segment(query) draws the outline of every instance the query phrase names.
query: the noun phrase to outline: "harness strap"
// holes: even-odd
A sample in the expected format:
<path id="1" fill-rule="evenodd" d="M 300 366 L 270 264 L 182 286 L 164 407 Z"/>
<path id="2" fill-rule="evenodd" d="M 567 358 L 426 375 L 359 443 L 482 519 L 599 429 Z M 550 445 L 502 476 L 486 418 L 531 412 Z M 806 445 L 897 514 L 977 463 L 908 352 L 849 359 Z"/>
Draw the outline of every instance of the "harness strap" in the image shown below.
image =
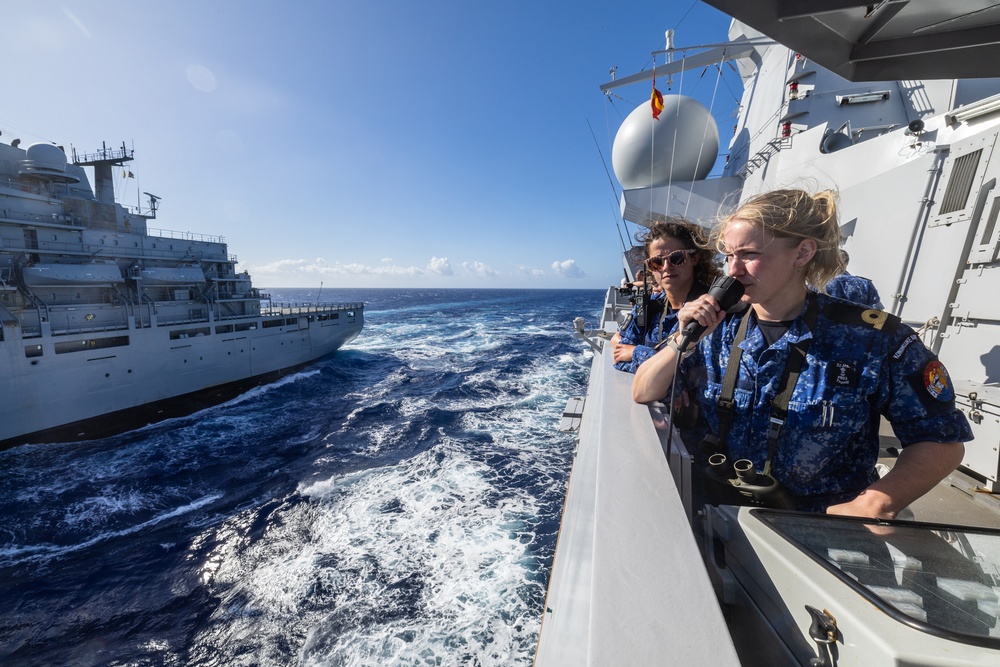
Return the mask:
<path id="1" fill-rule="evenodd" d="M 763 471 L 764 475 L 770 475 L 772 463 L 788 412 L 788 405 L 806 358 L 807 349 L 815 336 L 794 342 L 790 347 L 776 396 L 771 400 L 768 435 L 768 454 Z M 732 346 L 717 406 L 720 425 L 719 441 L 722 452 L 729 457 L 727 440 L 734 413 L 734 395 L 742 353 L 741 344 L 745 339 L 751 313 L 749 311 L 741 322 Z M 818 316 L 818 300 L 814 294 L 810 292 L 807 297 L 807 305 L 804 322 L 810 331 L 814 331 Z"/>

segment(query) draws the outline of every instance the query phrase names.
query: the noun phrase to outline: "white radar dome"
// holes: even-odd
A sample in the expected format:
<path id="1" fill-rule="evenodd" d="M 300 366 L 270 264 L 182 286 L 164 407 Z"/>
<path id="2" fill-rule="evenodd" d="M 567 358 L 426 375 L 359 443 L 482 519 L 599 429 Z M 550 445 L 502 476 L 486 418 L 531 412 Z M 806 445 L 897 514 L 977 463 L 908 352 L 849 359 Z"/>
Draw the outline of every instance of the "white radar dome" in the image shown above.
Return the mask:
<path id="1" fill-rule="evenodd" d="M 50 144 L 38 143 L 28 147 L 26 151 L 26 159 L 19 161 L 19 175 L 39 178 L 50 181 L 75 183 L 80 181 L 78 176 L 67 173 L 67 157 L 60 147 Z"/>
<path id="2" fill-rule="evenodd" d="M 652 116 L 650 103 L 646 102 L 630 113 L 618 130 L 612 149 L 612 163 L 614 171 L 623 188 L 628 189 L 661 186 L 669 183 L 705 179 L 714 165 L 719 151 L 719 135 L 717 126 L 708 109 L 694 99 L 678 95 L 664 96 L 664 108 L 657 121 Z"/>
<path id="3" fill-rule="evenodd" d="M 37 143 L 28 147 L 26 152 L 28 160 L 34 164 L 38 169 L 59 172 L 65 172 L 67 165 L 67 159 L 63 151 L 55 145 L 43 143 Z"/>

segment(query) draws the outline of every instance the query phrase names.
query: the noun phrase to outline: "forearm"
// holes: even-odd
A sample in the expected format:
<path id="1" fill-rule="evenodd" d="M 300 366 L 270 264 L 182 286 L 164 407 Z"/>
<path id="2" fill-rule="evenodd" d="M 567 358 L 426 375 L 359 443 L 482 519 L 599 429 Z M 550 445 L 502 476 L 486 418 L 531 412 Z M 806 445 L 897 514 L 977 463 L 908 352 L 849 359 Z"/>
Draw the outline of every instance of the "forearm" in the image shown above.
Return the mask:
<path id="1" fill-rule="evenodd" d="M 640 403 L 650 403 L 662 399 L 669 391 L 676 365 L 677 357 L 677 351 L 672 347 L 665 345 L 658 352 L 647 359 L 636 368 L 632 388 L 633 401 Z"/>
<path id="2" fill-rule="evenodd" d="M 912 444 L 902 449 L 893 467 L 887 475 L 872 484 L 856 498 L 850 502 L 828 508 L 828 513 L 879 518 L 893 518 L 903 509 L 926 493 L 958 466 L 964 455 L 964 444 L 959 442 L 943 443 L 925 441 Z"/>

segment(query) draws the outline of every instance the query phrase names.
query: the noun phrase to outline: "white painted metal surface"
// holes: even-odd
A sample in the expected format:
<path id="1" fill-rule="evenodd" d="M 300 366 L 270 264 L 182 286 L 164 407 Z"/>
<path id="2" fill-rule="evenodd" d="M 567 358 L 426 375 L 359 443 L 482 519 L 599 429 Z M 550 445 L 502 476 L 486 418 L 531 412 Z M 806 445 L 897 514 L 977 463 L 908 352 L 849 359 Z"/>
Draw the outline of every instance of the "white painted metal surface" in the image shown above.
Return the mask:
<path id="1" fill-rule="evenodd" d="M 648 408 L 632 403 L 630 391 L 631 375 L 614 370 L 610 353 L 595 354 L 577 452 L 571 474 L 535 664 L 539 667 L 654 665 L 738 665 L 735 650 L 693 537 Z"/>

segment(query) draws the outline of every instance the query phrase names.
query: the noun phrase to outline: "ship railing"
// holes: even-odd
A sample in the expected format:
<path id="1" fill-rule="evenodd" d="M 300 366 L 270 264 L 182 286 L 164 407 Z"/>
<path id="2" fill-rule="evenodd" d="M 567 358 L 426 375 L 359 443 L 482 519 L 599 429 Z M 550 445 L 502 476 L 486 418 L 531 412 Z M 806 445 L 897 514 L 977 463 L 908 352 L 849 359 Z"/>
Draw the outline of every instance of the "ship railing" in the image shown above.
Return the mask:
<path id="1" fill-rule="evenodd" d="M 148 235 L 163 238 L 201 242 L 220 243 L 225 243 L 223 236 L 214 236 L 189 232 L 184 232 L 152 228 L 147 228 Z"/>
<path id="2" fill-rule="evenodd" d="M 162 314 L 158 314 L 157 319 L 158 326 L 198 323 L 204 323 L 209 321 L 207 315 L 199 317 L 183 316 L 166 316 Z"/>
<path id="3" fill-rule="evenodd" d="M 36 195 L 44 194 L 43 188 L 36 184 L 31 184 L 15 181 L 9 178 L 3 182 L 4 187 L 14 190 Z"/>
<path id="4" fill-rule="evenodd" d="M 8 220 L 36 224 L 44 224 L 49 223 L 62 226 L 84 227 L 84 220 L 80 217 L 64 214 L 54 212 L 45 214 L 37 213 L 31 213 L 13 210 L 5 210 L 3 218 Z"/>
<path id="5" fill-rule="evenodd" d="M 261 313 L 262 316 L 280 316 L 303 315 L 318 314 L 337 311 L 343 311 L 362 310 L 364 306 L 363 302 L 355 302 L 351 303 L 333 303 L 311 304 L 275 304 L 267 308 L 262 308 Z"/>
<path id="6" fill-rule="evenodd" d="M 134 151 L 129 151 L 124 146 L 121 148 L 102 148 L 102 150 L 91 153 L 77 153 L 76 148 L 72 149 L 72 157 L 73 163 L 77 165 L 94 163 L 95 162 L 105 162 L 130 161 L 133 159 Z"/>
<path id="7" fill-rule="evenodd" d="M 89 333 L 126 330 L 129 328 L 127 323 L 120 323 L 92 326 L 68 325 L 58 327 L 53 324 L 51 331 L 52 335 L 69 335 Z"/>

